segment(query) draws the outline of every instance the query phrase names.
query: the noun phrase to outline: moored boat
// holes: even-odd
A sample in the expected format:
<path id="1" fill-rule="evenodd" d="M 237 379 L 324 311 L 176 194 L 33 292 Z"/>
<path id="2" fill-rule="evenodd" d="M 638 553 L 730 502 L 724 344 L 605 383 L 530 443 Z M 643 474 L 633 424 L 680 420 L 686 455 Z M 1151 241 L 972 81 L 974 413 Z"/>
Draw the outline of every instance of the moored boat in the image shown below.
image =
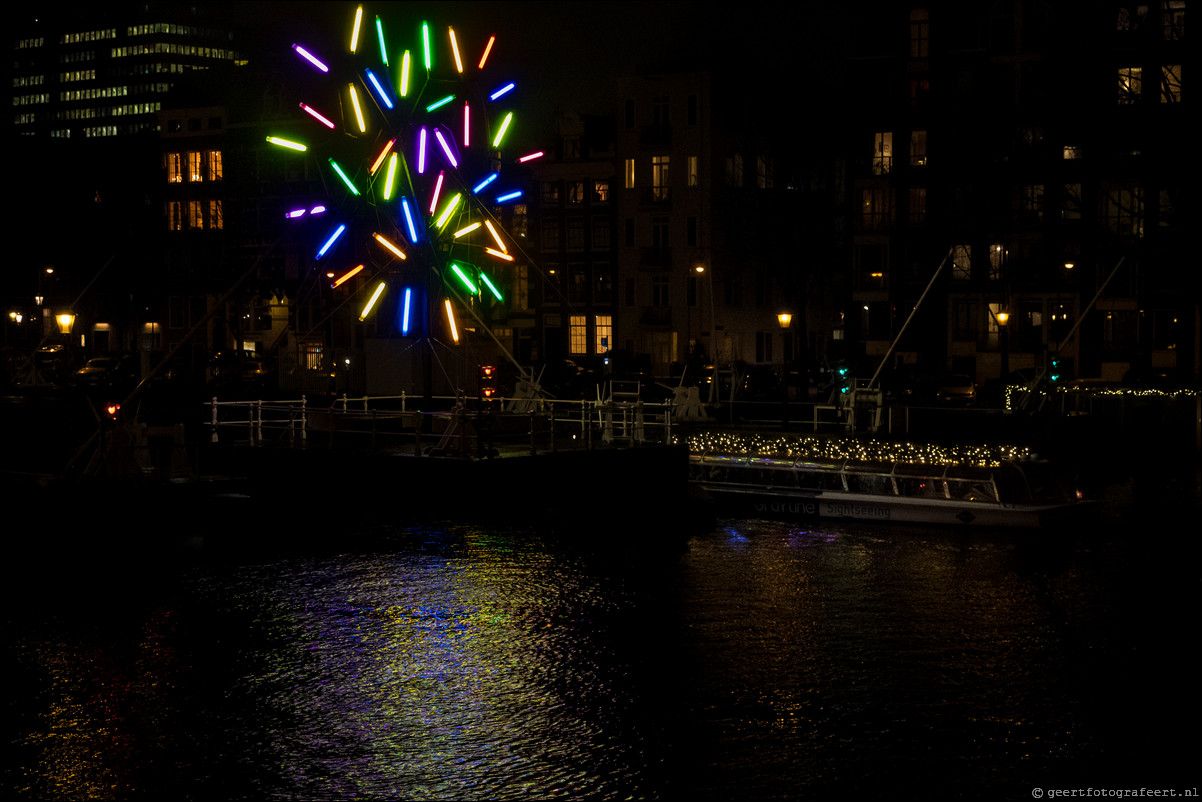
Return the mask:
<path id="1" fill-rule="evenodd" d="M 690 482 L 720 504 L 747 513 L 771 516 L 814 517 L 980 526 L 1038 527 L 1078 512 L 1084 505 L 1073 487 L 1061 480 L 1047 463 L 1031 460 L 1004 462 L 992 467 L 759 456 L 693 452 L 690 456 Z"/>

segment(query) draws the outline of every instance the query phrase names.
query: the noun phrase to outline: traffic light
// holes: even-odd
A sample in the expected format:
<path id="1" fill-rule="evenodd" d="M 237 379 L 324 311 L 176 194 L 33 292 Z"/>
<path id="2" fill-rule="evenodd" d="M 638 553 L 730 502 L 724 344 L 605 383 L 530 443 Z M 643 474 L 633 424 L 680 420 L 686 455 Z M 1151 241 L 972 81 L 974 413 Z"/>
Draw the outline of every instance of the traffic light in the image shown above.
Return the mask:
<path id="1" fill-rule="evenodd" d="M 850 372 L 848 366 L 840 366 L 837 370 L 837 383 L 840 394 L 845 394 L 849 392 L 851 388 Z"/>
<path id="2" fill-rule="evenodd" d="M 497 384 L 497 371 L 495 366 L 489 365 L 479 365 L 478 386 L 478 396 L 481 401 L 488 401 L 499 395 Z"/>
<path id="3" fill-rule="evenodd" d="M 1057 385 L 1061 383 L 1063 379 L 1063 369 L 1062 360 L 1058 358 L 1051 359 L 1051 365 L 1048 376 L 1049 382 L 1053 385 Z"/>

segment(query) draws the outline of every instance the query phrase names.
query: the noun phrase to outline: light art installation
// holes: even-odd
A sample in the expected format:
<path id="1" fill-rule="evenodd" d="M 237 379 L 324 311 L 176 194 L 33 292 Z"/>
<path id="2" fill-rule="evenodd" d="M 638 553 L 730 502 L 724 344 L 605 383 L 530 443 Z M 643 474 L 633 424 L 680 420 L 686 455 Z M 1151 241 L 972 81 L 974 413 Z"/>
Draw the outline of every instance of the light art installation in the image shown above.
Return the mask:
<path id="1" fill-rule="evenodd" d="M 478 309 L 503 302 L 513 260 L 514 242 L 495 215 L 500 208 L 521 200 L 521 189 L 507 182 L 505 167 L 543 156 L 540 152 L 506 160 L 501 151 L 516 124 L 512 105 L 520 94 L 519 84 L 490 74 L 504 48 L 495 35 L 475 36 L 466 29 L 417 20 L 404 25 L 375 16 L 374 30 L 362 5 L 356 7 L 346 36 L 325 44 L 292 44 L 303 96 L 295 128 L 267 140 L 300 158 L 316 152 L 328 198 L 324 205 L 288 212 L 288 219 L 309 220 L 320 209 L 328 226 L 313 257 L 325 275 L 340 275 L 333 288 L 357 277 L 359 290 L 370 295 L 358 319 L 365 320 L 381 307 L 381 298 L 397 288 L 395 323 L 402 335 L 438 329 L 458 344 L 461 338 L 456 316 L 480 319 Z M 419 314 L 424 309 L 444 308 L 441 316 Z"/>

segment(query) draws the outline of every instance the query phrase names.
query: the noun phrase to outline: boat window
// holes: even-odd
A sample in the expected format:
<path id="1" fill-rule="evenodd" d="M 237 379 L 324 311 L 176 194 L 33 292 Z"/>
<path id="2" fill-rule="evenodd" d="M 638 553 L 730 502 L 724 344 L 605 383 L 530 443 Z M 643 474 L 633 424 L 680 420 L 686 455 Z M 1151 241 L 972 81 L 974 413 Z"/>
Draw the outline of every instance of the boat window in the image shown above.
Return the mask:
<path id="1" fill-rule="evenodd" d="M 915 498 L 943 498 L 943 483 L 941 478 L 921 477 L 897 477 L 896 479 L 899 495 Z"/>

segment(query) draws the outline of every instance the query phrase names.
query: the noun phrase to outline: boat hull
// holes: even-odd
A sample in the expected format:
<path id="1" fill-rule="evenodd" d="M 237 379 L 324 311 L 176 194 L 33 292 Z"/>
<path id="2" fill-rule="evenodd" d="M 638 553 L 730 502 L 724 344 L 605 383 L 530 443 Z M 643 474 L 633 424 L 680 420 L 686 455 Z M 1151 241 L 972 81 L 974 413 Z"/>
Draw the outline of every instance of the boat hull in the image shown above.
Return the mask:
<path id="1" fill-rule="evenodd" d="M 1078 505 L 1019 505 L 967 503 L 953 500 L 916 499 L 831 492 L 818 494 L 788 493 L 737 487 L 723 487 L 698 482 L 698 487 L 719 506 L 732 513 L 777 518 L 813 518 L 967 526 L 982 528 L 1003 527 L 1038 528 L 1069 517 Z"/>

